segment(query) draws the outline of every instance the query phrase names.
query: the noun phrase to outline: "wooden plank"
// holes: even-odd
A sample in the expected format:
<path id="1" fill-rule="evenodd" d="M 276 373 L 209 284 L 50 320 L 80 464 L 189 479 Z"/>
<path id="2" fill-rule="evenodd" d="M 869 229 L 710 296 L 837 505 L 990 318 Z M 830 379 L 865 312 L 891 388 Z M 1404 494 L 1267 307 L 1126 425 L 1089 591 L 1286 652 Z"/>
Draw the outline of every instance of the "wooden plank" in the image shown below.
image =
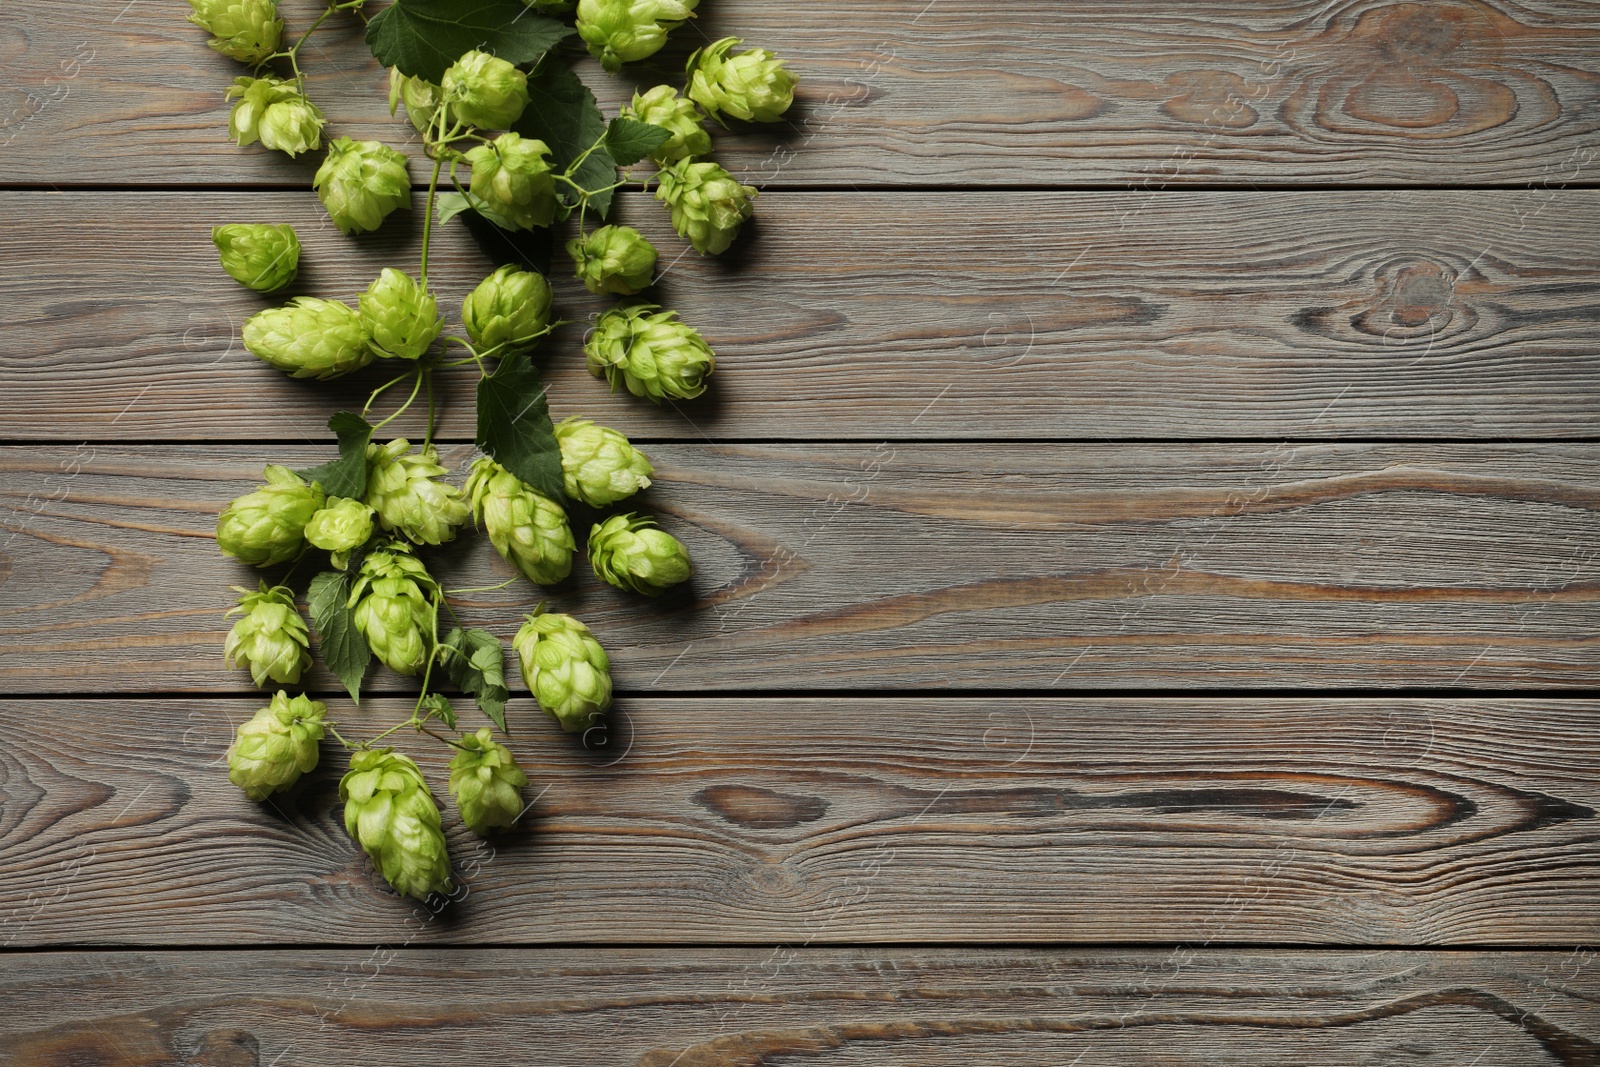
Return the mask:
<path id="1" fill-rule="evenodd" d="M 530 773 L 532 809 L 517 831 L 485 844 L 446 814 L 459 898 L 433 922 L 427 909 L 389 894 L 343 830 L 335 786 L 345 761 L 328 744 L 325 766 L 269 806 L 247 802 L 219 762 L 235 728 L 261 698 L 0 702 L 8 806 L 0 834 L 0 870 L 11 906 L 4 936 L 13 947 L 100 944 L 228 944 L 1076 942 L 1590 945 L 1600 933 L 1600 703 L 1568 701 L 880 698 L 828 697 L 805 699 L 626 698 L 607 737 L 585 750 L 523 699 L 511 706 L 512 745 Z M 330 705 L 344 735 L 371 736 L 410 708 L 388 698 L 358 710 L 337 699 Z M 426 737 L 399 740 L 441 790 L 449 750 Z"/>
<path id="2" fill-rule="evenodd" d="M 558 415 L 579 410 L 653 438 L 977 438 L 1018 435 L 1047 438 L 1422 435 L 1477 437 L 1588 435 L 1600 414 L 1600 193 L 1467 192 L 1224 194 L 774 194 L 762 199 L 755 237 L 733 264 L 686 255 L 657 205 L 630 197 L 622 215 L 649 231 L 672 265 L 658 296 L 702 329 L 723 358 L 710 396 L 661 410 L 627 395 L 613 397 L 585 371 L 580 348 L 584 326 L 606 305 L 559 272 L 559 312 L 573 322 L 542 349 Z M 0 194 L 0 306 L 8 337 L 0 358 L 0 438 L 20 440 L 323 439 L 327 414 L 360 403 L 393 369 L 380 365 L 341 383 L 293 382 L 249 355 L 236 340 L 244 319 L 273 301 L 239 287 L 218 268 L 208 229 L 218 221 L 293 221 L 307 243 L 302 291 L 353 300 L 383 265 L 414 264 L 420 221 L 402 214 L 371 238 L 340 238 L 311 194 L 79 194 Z M 442 232 L 432 274 L 448 317 L 492 264 L 459 223 Z M 446 382 L 445 437 L 472 438 L 471 388 L 464 370 Z"/>
<path id="3" fill-rule="evenodd" d="M 886 445 L 650 446 L 659 481 L 633 506 L 655 514 L 692 549 L 699 571 L 692 585 L 655 602 L 602 585 L 579 560 L 574 578 L 546 593 L 526 584 L 455 598 L 464 617 L 507 637 L 541 596 L 589 621 L 614 653 L 617 681 L 626 689 L 1043 687 L 1480 686 L 1582 687 L 1599 683 L 1600 446 Z M 328 447 L 98 446 L 0 449 L 0 489 L 7 505 L 0 683 L 6 692 L 160 691 L 240 692 L 244 675 L 221 664 L 230 586 L 255 583 L 260 573 L 222 557 L 211 541 L 217 512 L 258 483 L 266 461 L 307 468 L 332 454 Z M 448 589 L 503 583 L 511 569 L 470 529 L 459 548 L 431 554 Z M 450 445 L 443 457 L 459 482 L 471 449 Z M 378 672 L 377 687 L 413 684 Z M 309 684 L 337 687 L 320 672 Z"/>
<path id="4" fill-rule="evenodd" d="M 1137 183 L 1146 186 L 1225 182 L 1284 185 L 1308 182 L 1551 182 L 1593 180 L 1600 115 L 1600 6 L 1588 0 L 1444 0 L 1430 3 L 1204 0 L 1182 6 L 1097 0 L 1064 10 L 1052 0 L 1017 0 L 1000 10 L 939 0 L 892 0 L 798 8 L 745 0 L 708 4 L 657 61 L 616 82 L 595 74 L 609 113 L 636 83 L 678 82 L 687 51 L 731 33 L 779 50 L 802 75 L 801 102 L 784 125 L 718 136 L 719 155 L 746 178 L 795 184 Z M 11 0 L 0 20 L 5 76 L 0 85 L 0 182 L 304 182 L 310 167 L 261 150 L 241 151 L 226 142 L 223 89 L 240 70 L 207 50 L 175 2 L 101 5 L 91 16 L 49 0 Z M 411 128 L 387 116 L 385 78 L 367 53 L 354 20 L 320 34 L 307 49 L 312 91 L 339 134 L 406 142 Z M 316 0 L 287 0 L 292 22 L 304 27 Z"/>
<path id="5" fill-rule="evenodd" d="M 743 1067 L 797 1063 L 932 1067 L 1001 1062 L 1018 1067 L 1133 1065 L 1267 1067 L 1291 1062 L 1386 1067 L 1406 1062 L 1534 1067 L 1588 1067 L 1599 1059 L 1594 953 L 1119 951 L 940 951 L 664 950 L 521 952 L 491 950 L 422 952 L 380 948 L 372 951 L 14 955 L 0 974 L 9 1010 L 0 1017 L 0 1055 L 39 1067 L 123 1063 L 365 1063 L 377 1048 L 403 1048 L 408 1060 L 448 1066 L 527 1062 L 530 1035 L 537 1035 L 541 1062 L 640 1067 Z"/>

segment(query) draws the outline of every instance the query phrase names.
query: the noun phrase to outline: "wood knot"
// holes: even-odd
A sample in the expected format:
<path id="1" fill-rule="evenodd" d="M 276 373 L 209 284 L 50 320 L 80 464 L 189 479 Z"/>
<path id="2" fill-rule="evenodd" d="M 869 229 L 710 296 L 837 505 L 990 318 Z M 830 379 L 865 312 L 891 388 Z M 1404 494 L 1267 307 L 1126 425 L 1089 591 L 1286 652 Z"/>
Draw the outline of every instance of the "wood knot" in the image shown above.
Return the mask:
<path id="1" fill-rule="evenodd" d="M 829 804 L 820 797 L 786 794 L 762 788 L 733 785 L 705 787 L 691 797 L 695 803 L 730 823 L 750 829 L 786 829 L 817 820 L 827 812 Z"/>
<path id="2" fill-rule="evenodd" d="M 1351 325 L 1358 332 L 1381 339 L 1388 346 L 1408 346 L 1414 341 L 1434 341 L 1448 330 L 1455 316 L 1455 272 L 1444 265 L 1426 259 L 1405 259 L 1380 266 L 1375 276 L 1375 291 L 1371 304 L 1352 317 Z"/>

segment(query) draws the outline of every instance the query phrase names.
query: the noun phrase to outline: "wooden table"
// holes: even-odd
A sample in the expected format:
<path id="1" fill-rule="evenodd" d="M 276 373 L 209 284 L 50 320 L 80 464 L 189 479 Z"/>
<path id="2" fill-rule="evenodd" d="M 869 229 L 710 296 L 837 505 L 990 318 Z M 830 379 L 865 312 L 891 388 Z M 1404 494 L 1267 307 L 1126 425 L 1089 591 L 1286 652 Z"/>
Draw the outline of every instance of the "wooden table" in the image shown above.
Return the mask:
<path id="1" fill-rule="evenodd" d="M 719 158 L 763 190 L 753 235 L 725 260 L 677 259 L 661 292 L 723 357 L 711 397 L 673 410 L 610 396 L 582 368 L 580 325 L 602 306 L 562 276 L 557 299 L 569 326 L 544 350 L 556 417 L 583 412 L 636 436 L 661 472 L 646 504 L 691 546 L 701 570 L 690 593 L 647 605 L 581 578 L 552 599 L 588 619 L 613 652 L 620 698 L 608 745 L 573 745 L 520 693 L 511 720 L 539 800 L 520 831 L 489 844 L 448 827 L 465 899 L 438 913 L 387 894 L 338 822 L 335 765 L 267 808 L 246 802 L 218 766 L 232 729 L 263 700 L 221 661 L 230 585 L 254 578 L 210 542 L 216 512 L 274 461 L 307 466 L 332 454 L 322 420 L 374 384 L 288 381 L 241 350 L 238 325 L 264 302 L 220 273 L 207 231 L 222 221 L 292 221 L 307 244 L 301 291 L 352 298 L 382 264 L 416 255 L 420 212 L 355 241 L 333 233 L 307 183 L 315 163 L 228 145 L 222 91 L 235 69 L 203 48 L 177 0 L 10 0 L 0 14 L 0 537 L 0 1062 L 19 1065 L 622 1064 L 651 1067 L 1011 1064 L 1597 1065 L 1599 1056 L 1600 880 L 1600 445 L 1600 4 L 1570 0 L 1054 2 L 708 2 L 699 30 L 740 34 L 787 55 L 806 80 L 790 126 L 719 136 Z M 340 26 L 311 49 L 312 89 L 339 133 L 405 143 L 355 26 Z M 440 233 L 434 283 L 454 302 L 490 268 L 487 252 L 457 223 Z M 460 598 L 468 617 L 507 638 L 535 597 L 527 586 Z M 386 673 L 357 713 L 322 672 L 308 683 L 356 725 L 393 716 L 407 687 Z M 471 454 L 468 380 L 451 380 L 442 437 L 452 469 Z M 506 568 L 481 542 L 446 570 L 453 586 L 493 584 Z M 677 254 L 659 208 L 631 192 L 619 213 Z"/>

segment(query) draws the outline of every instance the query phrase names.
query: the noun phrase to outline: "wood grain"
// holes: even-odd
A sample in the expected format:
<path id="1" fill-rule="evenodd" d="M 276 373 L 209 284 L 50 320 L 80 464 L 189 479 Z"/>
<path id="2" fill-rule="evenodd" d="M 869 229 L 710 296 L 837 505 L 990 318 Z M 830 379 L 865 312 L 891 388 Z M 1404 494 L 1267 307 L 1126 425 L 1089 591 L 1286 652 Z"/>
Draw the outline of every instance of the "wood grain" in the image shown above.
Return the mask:
<path id="1" fill-rule="evenodd" d="M 588 620 L 613 653 L 617 680 L 624 689 L 1349 686 L 1584 687 L 1600 681 L 1598 546 L 1600 542 L 1600 447 L 1591 445 L 1413 446 L 804 445 L 724 447 L 651 445 L 658 483 L 634 502 L 688 543 L 699 568 L 693 584 L 655 602 L 602 585 L 579 559 L 574 578 L 545 594 L 528 584 L 455 598 L 464 617 L 508 638 L 541 595 Z M 216 513 L 231 499 L 259 484 L 266 461 L 309 468 L 333 450 L 248 446 L 79 446 L 0 449 L 0 492 L 8 509 L 0 600 L 0 684 L 8 693 L 110 691 L 240 692 L 245 676 L 221 663 L 232 585 L 254 585 L 260 573 L 221 556 L 212 541 Z M 431 555 L 447 588 L 481 588 L 510 578 L 510 568 L 469 528 L 460 547 Z M 451 445 L 443 457 L 459 481 L 471 450 Z M 371 685 L 414 685 L 378 671 Z M 320 672 L 310 685 L 337 687 Z"/>
<path id="2" fill-rule="evenodd" d="M 1438 2 L 1201 0 L 1185 5 L 1098 0 L 1064 9 L 1052 0 L 1017 0 L 998 9 L 940 0 L 894 0 L 801 7 L 730 0 L 707 6 L 659 58 L 618 83 L 593 71 L 609 114 L 635 83 L 679 82 L 686 52 L 722 35 L 736 34 L 781 52 L 801 74 L 800 103 L 782 125 L 718 136 L 719 156 L 747 179 L 788 184 L 1135 183 L 1143 187 L 1196 184 L 1547 182 L 1593 180 L 1600 115 L 1600 7 L 1586 0 L 1442 0 Z M 240 69 L 207 50 L 176 0 L 64 7 L 53 0 L 10 0 L 1 18 L 0 181 L 48 183 L 304 182 L 315 164 L 228 144 L 223 90 Z M 408 125 L 386 114 L 386 82 L 351 21 L 317 36 L 307 48 L 312 93 L 328 113 L 335 133 L 403 142 L 415 140 Z M 287 0 L 291 22 L 304 27 L 315 0 Z"/>
<path id="3" fill-rule="evenodd" d="M 1137 194 L 773 194 L 762 199 L 754 236 L 732 263 L 686 255 L 657 205 L 630 197 L 621 213 L 657 239 L 671 268 L 656 295 L 702 329 L 722 357 L 710 396 L 664 409 L 608 391 L 585 371 L 580 347 L 585 325 L 606 306 L 560 272 L 558 310 L 573 322 L 541 350 L 558 414 L 585 412 L 650 438 L 1001 438 L 1430 436 L 1539 437 L 1591 434 L 1600 406 L 1600 191 L 1562 194 L 1503 192 Z M 337 235 L 311 194 L 10 194 L 0 194 L 0 314 L 8 341 L 0 352 L 0 438 L 65 440 L 216 439 L 322 441 L 330 412 L 360 404 L 393 368 L 378 366 L 340 383 L 293 382 L 252 357 L 236 339 L 244 319 L 270 303 L 222 274 L 208 232 L 219 221 L 293 221 L 307 244 L 299 291 L 353 301 L 383 265 L 414 262 L 420 220 L 401 213 L 380 233 L 353 242 Z M 460 223 L 444 228 L 431 276 L 449 317 L 492 263 Z M 474 428 L 469 381 L 461 375 L 446 382 L 444 434 L 470 440 Z"/>
<path id="4" fill-rule="evenodd" d="M 487 843 L 467 834 L 446 810 L 458 899 L 432 911 L 389 893 L 343 830 L 335 786 L 345 761 L 328 742 L 325 766 L 268 805 L 250 803 L 227 780 L 222 758 L 233 730 L 263 699 L 0 701 L 0 725 L 12 741 L 0 758 L 8 800 L 0 830 L 0 873 L 10 905 L 4 936 L 11 945 L 238 944 L 1055 942 L 1592 945 L 1600 931 L 1600 703 L 1568 701 L 914 698 L 627 698 L 586 749 L 522 699 L 512 703 L 510 742 L 530 774 L 532 809 L 516 831 Z M 369 736 L 403 716 L 409 702 L 330 703 L 345 736 Z M 449 749 L 426 737 L 400 740 L 442 792 Z"/>
<path id="5" fill-rule="evenodd" d="M 0 1059 L 36 1067 L 174 1063 L 225 1066 L 366 1062 L 376 1047 L 403 1048 L 408 1059 L 447 1067 L 524 1062 L 535 1034 L 542 1062 L 623 1067 L 950 1066 L 977 1062 L 1033 1067 L 1136 1065 L 1274 1067 L 1287 1063 L 1388 1067 L 1401 1063 L 1511 1067 L 1590 1067 L 1600 1056 L 1593 953 L 1527 953 L 1140 951 L 838 951 L 834 950 L 410 951 L 382 948 L 370 952 L 82 953 L 11 957 L 0 978 L 9 1009 L 0 1019 Z"/>

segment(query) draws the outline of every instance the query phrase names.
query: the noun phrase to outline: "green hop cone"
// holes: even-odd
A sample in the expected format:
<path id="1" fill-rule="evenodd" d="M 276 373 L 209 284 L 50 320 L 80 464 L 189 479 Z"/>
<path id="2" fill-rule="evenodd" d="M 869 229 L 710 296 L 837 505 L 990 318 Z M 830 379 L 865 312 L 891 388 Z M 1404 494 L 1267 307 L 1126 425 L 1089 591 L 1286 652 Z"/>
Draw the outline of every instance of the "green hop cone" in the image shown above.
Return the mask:
<path id="1" fill-rule="evenodd" d="M 585 624 L 568 614 L 537 613 L 529 615 L 512 642 L 519 656 L 523 679 L 543 709 L 560 723 L 566 732 L 580 732 L 593 726 L 610 706 L 612 694 L 609 657 Z"/>
<path id="2" fill-rule="evenodd" d="M 753 213 L 753 201 L 759 192 L 753 187 L 742 185 L 716 163 L 684 160 L 664 167 L 659 173 L 660 184 L 656 196 L 668 206 L 675 231 L 702 254 L 720 254 L 732 244 L 742 225 Z"/>
<path id="3" fill-rule="evenodd" d="M 269 76 L 260 78 L 239 77 L 227 91 L 226 99 L 238 98 L 231 111 L 229 121 L 230 136 L 241 148 L 260 141 L 266 148 L 281 151 L 292 157 L 320 147 L 324 118 L 321 111 L 299 91 L 294 81 Z"/>
<path id="4" fill-rule="evenodd" d="M 558 207 L 554 176 L 547 161 L 550 151 L 545 142 L 512 132 L 502 134 L 490 144 L 474 146 L 464 157 L 472 169 L 470 191 L 490 212 L 512 224 L 514 228 L 529 229 L 551 225 Z"/>
<path id="5" fill-rule="evenodd" d="M 603 508 L 629 497 L 650 485 L 654 468 L 644 453 L 633 446 L 625 436 L 616 430 L 594 424 L 591 420 L 572 417 L 555 426 L 554 431 L 561 453 L 565 491 L 568 496 L 596 508 Z"/>
<path id="6" fill-rule="evenodd" d="M 303 537 L 313 546 L 331 553 L 333 565 L 342 569 L 347 564 L 350 553 L 366 543 L 374 532 L 374 511 L 370 506 L 360 501 L 346 498 L 328 498 L 323 508 L 314 513 L 306 524 Z"/>
<path id="7" fill-rule="evenodd" d="M 393 210 L 409 205 L 411 188 L 406 158 L 403 154 L 377 141 L 358 141 L 343 136 L 331 143 L 326 157 L 313 179 L 313 185 L 336 226 L 346 235 L 376 230 Z"/>
<path id="8" fill-rule="evenodd" d="M 342 303 L 311 297 L 297 297 L 286 306 L 260 311 L 245 322 L 242 333 L 243 343 L 250 352 L 268 364 L 297 378 L 330 379 L 364 367 L 376 358 L 359 312 Z"/>
<path id="9" fill-rule="evenodd" d="M 433 893 L 445 893 L 451 890 L 450 864 L 439 811 L 418 766 L 409 758 L 386 748 L 355 751 L 339 788 L 347 831 L 360 845 L 389 884 L 398 893 L 425 900 Z"/>
<path id="10" fill-rule="evenodd" d="M 599 295 L 632 295 L 651 285 L 658 256 L 655 248 L 638 230 L 626 226 L 606 225 L 587 235 L 572 239 L 565 247 L 576 266 L 576 275 L 590 292 Z"/>
<path id="11" fill-rule="evenodd" d="M 664 45 L 669 31 L 691 17 L 699 0 L 578 0 L 576 28 L 592 54 L 608 72 L 617 73 L 624 63 L 642 60 L 658 52 Z"/>
<path id="12" fill-rule="evenodd" d="M 283 23 L 279 17 L 275 0 L 189 0 L 192 11 L 187 20 L 211 33 L 210 47 L 229 58 L 252 65 L 259 64 L 278 51 L 282 39 Z"/>
<path id="13" fill-rule="evenodd" d="M 748 121 L 775 122 L 792 105 L 798 78 L 784 66 L 784 62 L 767 49 L 755 48 L 730 57 L 729 51 L 743 43 L 740 38 L 723 38 L 690 56 L 687 66 L 689 78 L 686 94 L 720 122 L 726 115 Z"/>
<path id="14" fill-rule="evenodd" d="M 409 440 L 397 439 L 382 446 L 368 445 L 369 477 L 366 502 L 376 511 L 380 525 L 385 531 L 398 532 L 417 544 L 437 545 L 454 539 L 456 528 L 465 521 L 469 510 L 461 490 L 437 479 L 448 472 L 439 464 L 437 450 L 430 445 L 411 455 Z"/>
<path id="15" fill-rule="evenodd" d="M 439 316 L 436 298 L 421 284 L 404 272 L 385 267 L 359 299 L 360 316 L 373 350 L 382 358 L 419 360 L 443 329 L 443 319 Z"/>
<path id="16" fill-rule="evenodd" d="M 508 352 L 532 348 L 550 327 L 553 295 L 548 283 L 541 274 L 507 265 L 499 268 L 476 287 L 463 303 L 462 320 L 469 337 L 481 354 L 493 349 L 503 349 Z"/>
<path id="17" fill-rule="evenodd" d="M 212 228 L 212 238 L 221 258 L 221 264 L 226 273 L 240 283 L 256 291 L 266 293 L 280 289 L 295 280 L 302 248 L 294 228 L 288 224 L 278 225 L 231 224 Z"/>
<path id="18" fill-rule="evenodd" d="M 565 511 L 560 504 L 538 492 L 488 457 L 480 457 L 473 465 L 466 487 L 475 521 L 485 530 L 497 551 L 532 583 L 553 584 L 564 580 L 570 573 L 576 546 Z"/>
<path id="19" fill-rule="evenodd" d="M 712 149 L 712 137 L 703 124 L 704 116 L 692 100 L 680 96 L 674 87 L 659 84 L 642 94 L 636 92 L 630 105 L 622 109 L 621 115 L 668 129 L 672 136 L 649 154 L 649 158 L 662 165 L 709 154 Z"/>
<path id="20" fill-rule="evenodd" d="M 455 800 L 465 826 L 479 835 L 511 827 L 524 809 L 520 790 L 529 780 L 507 747 L 493 740 L 489 728 L 481 728 L 475 733 L 462 735 L 459 749 L 450 764 L 449 790 Z"/>
<path id="21" fill-rule="evenodd" d="M 327 705 L 303 696 L 290 697 L 281 691 L 273 695 L 267 707 L 259 709 L 253 717 L 238 728 L 235 740 L 226 753 L 230 782 L 244 790 L 247 798 L 258 802 L 292 786 L 305 773 L 315 768 L 319 758 L 319 744 L 325 733 L 324 719 Z"/>
<path id="22" fill-rule="evenodd" d="M 248 564 L 264 567 L 286 562 L 298 556 L 304 547 L 304 529 L 311 516 L 324 505 L 324 493 L 317 483 L 308 484 L 292 471 L 282 466 L 270 465 L 265 468 L 266 485 L 231 502 L 219 515 L 216 532 L 219 547 L 225 554 Z"/>
<path id="23" fill-rule="evenodd" d="M 419 77 L 403 75 L 398 69 L 391 69 L 391 75 L 389 103 L 391 117 L 395 114 L 403 101 L 408 119 L 418 132 L 427 132 L 443 101 L 443 87 Z"/>
<path id="24" fill-rule="evenodd" d="M 263 686 L 267 680 L 283 684 L 295 684 L 311 663 L 308 627 L 296 608 L 293 591 L 283 586 L 270 587 L 263 580 L 256 592 L 240 587 L 233 588 L 242 595 L 237 606 L 227 614 L 243 613 L 243 617 L 234 625 L 225 643 L 225 661 L 231 668 L 235 664 L 249 668 L 255 685 Z"/>
<path id="25" fill-rule="evenodd" d="M 441 81 L 443 98 L 451 109 L 451 116 L 471 126 L 490 130 L 507 129 L 518 119 L 529 102 L 527 75 L 511 63 L 482 51 L 475 50 L 464 55 L 445 71 Z"/>
<path id="26" fill-rule="evenodd" d="M 654 519 L 628 514 L 610 517 L 592 528 L 588 546 L 590 561 L 598 577 L 619 589 L 630 590 L 649 596 L 657 596 L 692 577 L 693 567 L 686 547 L 674 537 L 656 527 Z"/>
<path id="27" fill-rule="evenodd" d="M 354 624 L 366 640 L 373 654 L 383 663 L 404 676 L 420 675 L 433 655 L 436 626 L 436 609 L 433 598 L 438 586 L 406 544 L 394 540 L 365 555 L 351 592 L 349 604 L 354 611 Z"/>
<path id="28" fill-rule="evenodd" d="M 614 390 L 620 382 L 633 394 L 660 403 L 664 398 L 689 399 L 702 395 L 715 366 L 714 353 L 697 331 L 678 320 L 676 313 L 648 304 L 612 309 L 602 314 L 585 345 L 588 366 L 594 377 L 606 377 Z"/>

